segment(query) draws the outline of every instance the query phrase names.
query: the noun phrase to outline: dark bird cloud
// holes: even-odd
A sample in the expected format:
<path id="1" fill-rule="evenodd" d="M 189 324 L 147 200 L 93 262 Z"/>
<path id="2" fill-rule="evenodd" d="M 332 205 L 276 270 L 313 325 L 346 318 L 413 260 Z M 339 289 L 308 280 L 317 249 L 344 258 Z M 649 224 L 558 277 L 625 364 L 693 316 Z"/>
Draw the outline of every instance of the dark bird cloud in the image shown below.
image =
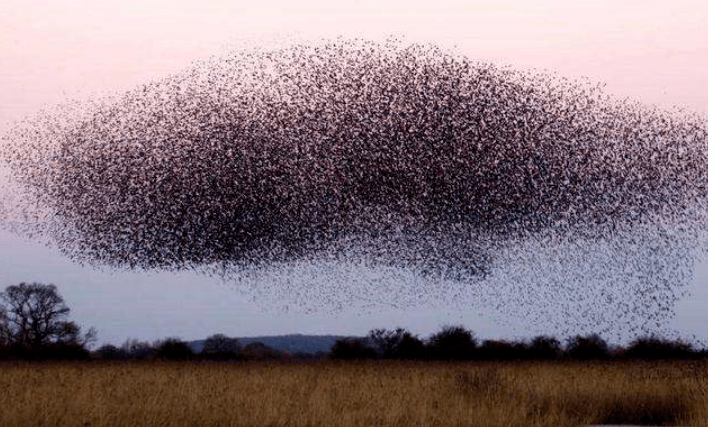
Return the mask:
<path id="1" fill-rule="evenodd" d="M 408 305 L 431 298 L 431 281 L 443 282 L 452 301 L 463 290 L 480 303 L 566 325 L 568 316 L 585 325 L 606 323 L 603 312 L 588 308 L 589 303 L 624 311 L 618 318 L 633 328 L 665 320 L 689 278 L 705 223 L 707 127 L 705 117 L 609 98 L 598 85 L 565 79 L 550 73 L 510 69 L 482 63 L 428 45 L 347 40 L 274 49 L 242 51 L 204 61 L 179 74 L 150 83 L 108 101 L 85 105 L 81 115 L 47 114 L 6 135 L 2 155 L 23 195 L 13 208 L 25 217 L 19 230 L 47 240 L 76 261 L 122 268 L 217 271 L 241 281 L 297 263 L 353 265 L 386 272 L 390 278 L 408 271 L 428 285 L 413 286 L 406 279 L 390 294 L 391 282 L 366 291 Z M 287 292 L 314 305 L 345 301 L 356 291 L 345 283 L 332 283 L 325 267 L 313 275 L 328 277 L 329 285 L 280 280 L 248 285 L 256 295 L 269 288 L 276 294 Z"/>

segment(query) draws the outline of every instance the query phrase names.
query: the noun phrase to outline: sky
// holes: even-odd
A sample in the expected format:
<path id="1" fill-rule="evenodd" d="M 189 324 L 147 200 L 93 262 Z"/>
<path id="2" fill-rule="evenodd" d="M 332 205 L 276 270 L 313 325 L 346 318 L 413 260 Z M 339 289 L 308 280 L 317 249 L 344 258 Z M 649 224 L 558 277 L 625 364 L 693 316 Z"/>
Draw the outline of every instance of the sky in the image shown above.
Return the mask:
<path id="1" fill-rule="evenodd" d="M 196 61 L 246 46 L 270 46 L 289 42 L 339 36 L 378 39 L 394 35 L 410 41 L 432 42 L 476 60 L 523 69 L 549 70 L 563 76 L 604 83 L 606 92 L 666 108 L 678 107 L 708 115 L 708 5 L 700 0 L 652 1 L 503 1 L 273 0 L 249 1 L 175 0 L 0 0 L 0 135 L 10 129 L 13 123 L 72 100 L 83 100 L 115 94 L 178 72 Z M 514 338 L 514 334 L 536 334 L 544 330 L 524 330 L 522 320 L 504 324 L 491 313 L 448 307 L 422 307 L 401 309 L 384 305 L 373 311 L 350 310 L 303 312 L 254 301 L 254 296 L 239 292 L 226 280 L 195 273 L 177 273 L 110 271 L 76 265 L 49 248 L 0 229 L 0 286 L 35 281 L 56 284 L 72 310 L 72 318 L 83 325 L 97 327 L 100 342 L 120 343 L 131 337 L 150 341 L 169 336 L 195 340 L 217 332 L 233 336 L 271 335 L 288 333 L 362 335 L 372 328 L 402 326 L 425 337 L 444 324 L 463 324 L 483 337 Z M 708 339 L 708 313 L 708 265 L 698 264 L 691 296 L 679 302 L 673 325 L 682 335 Z"/>

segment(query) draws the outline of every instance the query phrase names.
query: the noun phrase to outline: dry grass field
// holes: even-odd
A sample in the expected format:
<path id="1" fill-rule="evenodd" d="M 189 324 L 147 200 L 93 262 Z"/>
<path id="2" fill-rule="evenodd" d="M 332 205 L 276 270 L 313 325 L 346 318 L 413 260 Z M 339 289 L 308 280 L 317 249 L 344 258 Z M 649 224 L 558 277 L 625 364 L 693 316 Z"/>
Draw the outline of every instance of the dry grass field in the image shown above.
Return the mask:
<path id="1" fill-rule="evenodd" d="M 344 426 L 581 426 L 591 424 L 636 424 L 708 426 L 708 362 L 598 363 L 425 363 L 383 362 L 349 363 L 156 363 L 0 363 L 0 426 Z"/>

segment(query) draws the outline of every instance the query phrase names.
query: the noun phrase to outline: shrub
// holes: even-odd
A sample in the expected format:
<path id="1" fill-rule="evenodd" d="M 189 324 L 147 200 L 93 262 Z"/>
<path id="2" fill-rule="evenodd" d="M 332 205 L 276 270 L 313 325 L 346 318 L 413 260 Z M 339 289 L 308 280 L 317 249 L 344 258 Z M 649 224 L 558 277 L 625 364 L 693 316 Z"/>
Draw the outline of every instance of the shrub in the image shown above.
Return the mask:
<path id="1" fill-rule="evenodd" d="M 527 358 L 538 360 L 555 360 L 561 357 L 563 351 L 560 342 L 555 338 L 547 336 L 538 336 L 533 339 L 527 347 L 526 352 Z"/>
<path id="2" fill-rule="evenodd" d="M 128 359 L 130 355 L 123 349 L 110 344 L 106 344 L 94 351 L 94 356 L 100 359 L 105 360 L 123 360 Z"/>
<path id="3" fill-rule="evenodd" d="M 240 359 L 244 356 L 240 355 L 241 346 L 237 339 L 228 337 L 222 334 L 216 334 L 209 337 L 205 340 L 203 349 L 200 353 L 200 357 L 210 360 L 235 360 Z"/>
<path id="4" fill-rule="evenodd" d="M 371 330 L 367 339 L 380 358 L 389 359 L 420 359 L 424 357 L 425 353 L 425 346 L 422 341 L 408 331 L 402 328 L 398 328 L 394 330 L 378 329 Z"/>
<path id="5" fill-rule="evenodd" d="M 592 334 L 585 336 L 578 335 L 569 339 L 566 348 L 566 353 L 569 358 L 577 360 L 586 360 L 607 359 L 609 356 L 608 346 L 605 340 L 596 334 Z"/>
<path id="6" fill-rule="evenodd" d="M 261 342 L 256 342 L 248 344 L 244 347 L 241 353 L 246 360 L 272 360 L 279 359 L 281 355 L 277 350 L 270 347 Z"/>
<path id="7" fill-rule="evenodd" d="M 178 338 L 169 338 L 156 345 L 154 356 L 159 359 L 172 360 L 188 360 L 194 357 L 194 353 L 190 346 L 186 343 Z"/>
<path id="8" fill-rule="evenodd" d="M 431 336 L 429 340 L 429 348 L 432 357 L 439 360 L 471 360 L 475 355 L 477 347 L 477 343 L 472 332 L 461 326 L 444 326 L 441 331 Z"/>
<path id="9" fill-rule="evenodd" d="M 341 339 L 337 340 L 331 349 L 330 354 L 330 358 L 344 360 L 354 360 L 373 359 L 377 358 L 377 353 L 374 348 L 366 344 L 363 339 L 351 338 Z"/>
<path id="10" fill-rule="evenodd" d="M 624 358 L 635 359 L 653 360 L 664 359 L 688 359 L 693 358 L 697 355 L 692 349 L 691 345 L 680 341 L 675 341 L 663 340 L 657 337 L 652 336 L 639 338 L 632 342 L 624 353 Z"/>
<path id="11" fill-rule="evenodd" d="M 477 351 L 477 357 L 481 359 L 490 360 L 517 360 L 525 358 L 526 348 L 522 343 L 513 343 L 502 340 L 485 340 Z"/>

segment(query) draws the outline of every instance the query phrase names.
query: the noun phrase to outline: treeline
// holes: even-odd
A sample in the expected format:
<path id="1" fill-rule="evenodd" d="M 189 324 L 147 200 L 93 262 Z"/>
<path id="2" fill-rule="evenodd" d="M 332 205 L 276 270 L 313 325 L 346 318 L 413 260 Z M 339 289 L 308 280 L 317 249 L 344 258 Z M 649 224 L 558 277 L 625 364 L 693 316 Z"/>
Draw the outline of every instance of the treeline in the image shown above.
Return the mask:
<path id="1" fill-rule="evenodd" d="M 557 339 L 549 336 L 538 336 L 532 339 L 523 341 L 489 340 L 478 341 L 472 331 L 460 326 L 446 326 L 425 340 L 402 328 L 390 330 L 384 329 L 374 329 L 365 337 L 338 340 L 329 353 L 328 358 L 346 360 L 376 359 L 461 361 L 482 360 L 505 361 L 540 360 L 560 361 L 565 360 L 661 360 L 698 359 L 708 357 L 708 351 L 704 349 L 695 349 L 691 344 L 678 340 L 670 340 L 654 336 L 637 338 L 626 347 L 612 347 L 597 334 L 580 335 L 567 339 L 564 345 Z"/>
<path id="2" fill-rule="evenodd" d="M 611 347 L 597 334 L 571 337 L 563 344 L 555 337 L 539 336 L 527 341 L 484 340 L 480 342 L 471 331 L 461 326 L 446 326 L 426 339 L 422 339 L 403 328 L 391 329 L 373 329 L 366 337 L 338 339 L 329 352 L 309 353 L 280 351 L 258 342 L 242 346 L 238 339 L 219 334 L 208 336 L 201 351 L 197 352 L 187 343 L 177 338 L 170 338 L 152 343 L 129 339 L 120 347 L 108 344 L 90 352 L 91 344 L 96 341 L 96 331 L 92 328 L 86 332 L 68 317 L 70 311 L 54 285 L 20 283 L 0 293 L 0 360 L 198 360 L 228 361 L 271 360 L 360 360 L 371 359 L 464 361 L 475 360 L 576 360 L 691 359 L 708 358 L 708 349 L 699 350 L 680 340 L 673 341 L 653 336 L 638 338 L 626 347 Z"/>
<path id="3" fill-rule="evenodd" d="M 242 346 L 237 339 L 220 334 L 213 335 L 207 338 L 201 351 L 196 353 L 189 344 L 177 338 L 166 339 L 152 344 L 135 340 L 128 340 L 122 346 L 104 345 L 91 354 L 91 359 L 108 360 L 201 360 L 224 361 L 274 360 L 287 361 L 310 360 L 393 360 L 446 361 L 468 361 L 479 360 L 502 361 L 543 360 L 549 361 L 578 360 L 694 360 L 708 357 L 708 351 L 695 349 L 691 345 L 680 340 L 671 340 L 649 336 L 637 339 L 625 347 L 612 347 L 597 334 L 579 335 L 566 340 L 564 344 L 554 337 L 540 336 L 525 341 L 477 340 L 473 332 L 461 326 L 446 326 L 426 339 L 420 338 L 403 328 L 391 329 L 373 329 L 366 337 L 338 339 L 329 352 L 320 352 L 316 354 L 281 351 L 257 342 Z"/>
<path id="4" fill-rule="evenodd" d="M 626 347 L 610 346 L 597 334 L 579 335 L 566 340 L 564 344 L 554 337 L 544 336 L 522 341 L 490 340 L 477 340 L 473 332 L 461 326 L 446 326 L 426 339 L 422 339 L 402 328 L 373 330 L 365 337 L 338 339 L 329 352 L 310 353 L 282 351 L 258 342 L 242 345 L 238 339 L 219 334 L 206 338 L 202 350 L 197 352 L 189 343 L 177 338 L 169 338 L 151 343 L 130 338 L 119 346 L 105 344 L 90 352 L 85 344 L 74 342 L 53 342 L 40 347 L 14 346 L 0 346 L 0 359 L 45 360 L 148 361 L 172 360 L 180 361 L 313 361 L 336 360 L 407 360 L 430 361 L 522 361 L 657 360 L 692 360 L 708 358 L 708 350 L 696 349 L 691 345 L 680 340 L 671 340 L 650 336 L 636 339 Z"/>

